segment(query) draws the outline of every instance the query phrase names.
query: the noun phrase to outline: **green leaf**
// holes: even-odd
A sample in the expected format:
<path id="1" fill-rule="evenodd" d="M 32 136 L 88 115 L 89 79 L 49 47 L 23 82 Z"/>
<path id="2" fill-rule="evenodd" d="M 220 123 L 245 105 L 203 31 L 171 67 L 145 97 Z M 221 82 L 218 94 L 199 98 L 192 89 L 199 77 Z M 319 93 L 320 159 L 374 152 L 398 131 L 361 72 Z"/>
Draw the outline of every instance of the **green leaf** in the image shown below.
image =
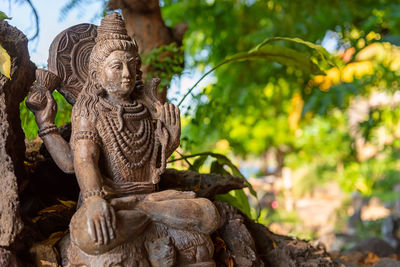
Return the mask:
<path id="1" fill-rule="evenodd" d="M 230 204 L 238 209 L 243 213 L 249 218 L 251 218 L 250 204 L 246 195 L 242 189 L 237 189 L 239 190 L 233 190 L 230 192 L 226 194 L 218 195 L 217 194 L 216 199 Z"/>
<path id="2" fill-rule="evenodd" d="M 217 159 L 219 164 L 225 165 L 229 167 L 232 173 L 232 175 L 242 178 L 245 184 L 249 189 L 250 193 L 255 197 L 257 198 L 257 194 L 250 183 L 247 180 L 235 165 L 225 156 L 220 154 L 214 153 L 209 153 L 209 155 Z"/>
<path id="3" fill-rule="evenodd" d="M 328 65 L 332 66 L 336 65 L 336 63 L 329 52 L 323 47 L 320 45 L 315 44 L 311 42 L 303 40 L 299 38 L 278 37 L 274 37 L 272 38 L 268 38 L 254 48 L 253 50 L 257 51 L 261 49 L 266 45 L 272 42 L 282 41 L 286 41 L 290 42 L 304 45 L 316 52 L 319 57 L 321 62 L 325 62 L 329 64 Z M 314 63 L 318 64 L 318 61 Z"/>
<path id="4" fill-rule="evenodd" d="M 11 67 L 11 59 L 9 55 L 5 49 L 0 45 L 0 73 L 7 77 L 7 78 L 11 79 L 10 73 Z"/>
<path id="5" fill-rule="evenodd" d="M 252 60 L 264 60 L 272 62 L 276 62 L 289 67 L 293 67 L 299 69 L 305 73 L 315 75 L 322 74 L 331 67 L 337 65 L 336 58 L 332 57 L 322 46 L 297 38 L 277 37 L 272 38 L 268 38 L 252 49 L 246 52 L 241 52 L 228 57 L 223 61 L 206 73 L 191 87 L 178 104 L 179 107 L 184 100 L 200 82 L 209 74 L 218 68 L 228 63 Z M 300 51 L 281 45 L 269 45 L 270 42 L 284 41 L 304 45 L 310 49 L 312 53 L 308 53 L 304 51 Z"/>
<path id="6" fill-rule="evenodd" d="M 4 12 L 0 11 L 0 20 L 5 20 L 6 19 L 11 20 L 12 18 L 7 16 Z"/>
<path id="7" fill-rule="evenodd" d="M 315 75 L 323 73 L 323 70 L 313 61 L 311 57 L 306 54 L 302 52 L 299 52 L 293 49 L 282 46 L 268 45 L 264 45 L 258 49 L 247 52 L 239 53 L 227 58 L 228 61 L 233 61 L 237 62 L 241 61 L 262 59 L 268 61 L 275 62 L 279 63 L 283 65 L 297 68 L 301 70 L 305 73 Z"/>
<path id="8" fill-rule="evenodd" d="M 193 164 L 191 165 L 189 169 L 193 171 L 199 172 L 199 170 L 204 164 L 204 163 L 208 157 L 208 155 L 204 155 L 202 156 L 201 156 L 195 160 Z"/>
<path id="9" fill-rule="evenodd" d="M 229 172 L 224 169 L 224 165 L 219 163 L 218 160 L 216 160 L 212 162 L 211 165 L 210 169 L 210 173 L 213 173 L 223 175 L 232 175 Z"/>

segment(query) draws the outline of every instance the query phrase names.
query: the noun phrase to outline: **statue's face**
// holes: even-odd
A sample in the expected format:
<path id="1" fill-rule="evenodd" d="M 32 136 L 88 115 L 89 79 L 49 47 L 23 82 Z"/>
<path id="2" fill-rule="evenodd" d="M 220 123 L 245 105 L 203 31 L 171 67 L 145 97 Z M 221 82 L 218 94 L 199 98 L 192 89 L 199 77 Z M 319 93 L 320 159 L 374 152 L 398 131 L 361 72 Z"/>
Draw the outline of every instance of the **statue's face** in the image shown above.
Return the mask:
<path id="1" fill-rule="evenodd" d="M 106 59 L 103 64 L 99 79 L 103 88 L 107 91 L 108 95 L 114 98 L 121 100 L 125 100 L 129 98 L 134 89 L 135 81 L 136 68 L 135 57 L 133 53 L 129 51 L 121 51 L 113 51 Z"/>

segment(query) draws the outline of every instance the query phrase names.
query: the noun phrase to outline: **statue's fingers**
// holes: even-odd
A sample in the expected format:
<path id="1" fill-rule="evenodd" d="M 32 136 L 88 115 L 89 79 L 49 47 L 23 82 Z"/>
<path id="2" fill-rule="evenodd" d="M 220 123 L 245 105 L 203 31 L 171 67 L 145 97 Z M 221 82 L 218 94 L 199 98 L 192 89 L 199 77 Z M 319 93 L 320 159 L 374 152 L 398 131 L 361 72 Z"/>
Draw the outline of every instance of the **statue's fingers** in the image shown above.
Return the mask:
<path id="1" fill-rule="evenodd" d="M 156 107 L 161 108 L 162 106 L 162 105 L 160 101 L 156 101 L 158 102 L 155 102 Z"/>
<path id="2" fill-rule="evenodd" d="M 56 111 L 56 107 L 57 109 L 56 103 L 50 91 L 46 91 L 46 94 L 47 104 L 45 108 L 47 112 L 52 112 Z"/>
<path id="3" fill-rule="evenodd" d="M 111 222 L 113 230 L 114 237 L 115 237 L 116 223 L 116 215 L 114 210 L 112 207 L 109 209 L 111 217 Z"/>
<path id="4" fill-rule="evenodd" d="M 166 118 L 164 107 L 161 103 L 162 102 L 156 102 L 159 104 L 160 120 L 163 122 L 165 122 Z"/>
<path id="5" fill-rule="evenodd" d="M 29 100 L 33 101 L 37 101 L 41 100 L 41 96 L 42 97 L 39 91 L 35 91 L 29 96 Z"/>
<path id="6" fill-rule="evenodd" d="M 176 120 L 175 113 L 174 105 L 173 104 L 169 104 L 169 111 L 171 119 L 171 124 L 174 125 L 176 124 Z"/>
<path id="7" fill-rule="evenodd" d="M 165 103 L 164 106 L 165 114 L 166 120 L 165 118 L 166 125 L 170 125 L 171 123 L 171 118 L 169 110 L 169 106 L 168 103 Z"/>
<path id="8" fill-rule="evenodd" d="M 104 244 L 108 244 L 109 240 L 109 234 L 108 229 L 105 218 L 103 217 L 105 216 L 101 216 L 100 221 L 100 225 L 102 233 Z"/>
<path id="9" fill-rule="evenodd" d="M 97 238 L 95 225 L 93 220 L 89 220 L 88 229 L 89 236 L 91 237 L 94 242 L 97 242 Z"/>
<path id="10" fill-rule="evenodd" d="M 112 222 L 112 218 L 111 214 L 112 208 L 111 208 L 109 209 L 108 209 L 105 216 L 105 220 L 107 225 L 107 229 L 109 234 L 109 238 L 112 239 L 116 238 L 115 237 L 114 228 L 113 230 Z"/>
<path id="11" fill-rule="evenodd" d="M 154 103 L 155 105 L 155 106 L 157 113 L 161 113 L 160 112 L 162 113 L 162 104 L 158 101 Z"/>
<path id="12" fill-rule="evenodd" d="M 103 244 L 103 237 L 101 227 L 99 220 L 95 220 L 94 222 L 96 231 L 97 239 L 97 244 Z"/>
<path id="13" fill-rule="evenodd" d="M 46 97 L 49 104 L 54 105 L 55 103 L 55 101 L 53 97 L 51 92 L 48 90 L 46 92 Z"/>
<path id="14" fill-rule="evenodd" d="M 169 136 L 168 132 L 169 131 L 165 128 L 162 129 L 163 137 L 168 141 Z"/>
<path id="15" fill-rule="evenodd" d="M 179 108 L 175 106 L 175 116 L 176 124 L 180 124 L 180 110 Z"/>

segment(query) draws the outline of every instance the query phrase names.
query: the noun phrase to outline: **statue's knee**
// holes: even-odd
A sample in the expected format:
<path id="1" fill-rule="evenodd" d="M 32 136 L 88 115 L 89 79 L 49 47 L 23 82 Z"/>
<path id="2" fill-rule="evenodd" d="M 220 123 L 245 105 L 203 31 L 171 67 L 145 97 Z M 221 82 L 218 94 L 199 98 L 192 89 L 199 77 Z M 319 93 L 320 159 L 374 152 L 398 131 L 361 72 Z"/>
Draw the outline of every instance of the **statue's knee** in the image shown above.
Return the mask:
<path id="1" fill-rule="evenodd" d="M 205 198 L 197 198 L 197 199 L 190 200 L 194 202 L 195 202 L 199 208 L 199 210 L 198 214 L 196 214 L 195 218 L 197 218 L 198 222 L 198 229 L 194 228 L 200 232 L 208 235 L 214 232 L 219 226 L 220 220 L 220 216 L 218 211 L 214 204 L 209 200 Z"/>
<path id="2" fill-rule="evenodd" d="M 104 253 L 119 245 L 121 242 L 115 239 L 109 241 L 107 244 L 103 243 L 96 242 L 90 234 L 90 230 L 88 226 L 88 219 L 86 215 L 85 208 L 81 207 L 73 216 L 70 223 L 70 230 L 71 242 L 75 244 L 78 247 L 84 252 L 90 255 L 96 255 Z"/>

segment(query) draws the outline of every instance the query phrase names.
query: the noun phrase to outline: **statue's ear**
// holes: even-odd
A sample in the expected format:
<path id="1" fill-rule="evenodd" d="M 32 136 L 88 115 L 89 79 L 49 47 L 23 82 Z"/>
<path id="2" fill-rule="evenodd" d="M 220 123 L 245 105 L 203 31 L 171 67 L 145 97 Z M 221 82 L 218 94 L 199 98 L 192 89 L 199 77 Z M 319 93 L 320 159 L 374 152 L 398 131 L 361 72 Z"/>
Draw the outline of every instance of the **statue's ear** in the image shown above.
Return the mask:
<path id="1" fill-rule="evenodd" d="M 89 75 L 90 75 L 90 77 L 92 81 L 96 81 L 98 76 L 97 71 L 93 70 L 92 70 Z"/>

